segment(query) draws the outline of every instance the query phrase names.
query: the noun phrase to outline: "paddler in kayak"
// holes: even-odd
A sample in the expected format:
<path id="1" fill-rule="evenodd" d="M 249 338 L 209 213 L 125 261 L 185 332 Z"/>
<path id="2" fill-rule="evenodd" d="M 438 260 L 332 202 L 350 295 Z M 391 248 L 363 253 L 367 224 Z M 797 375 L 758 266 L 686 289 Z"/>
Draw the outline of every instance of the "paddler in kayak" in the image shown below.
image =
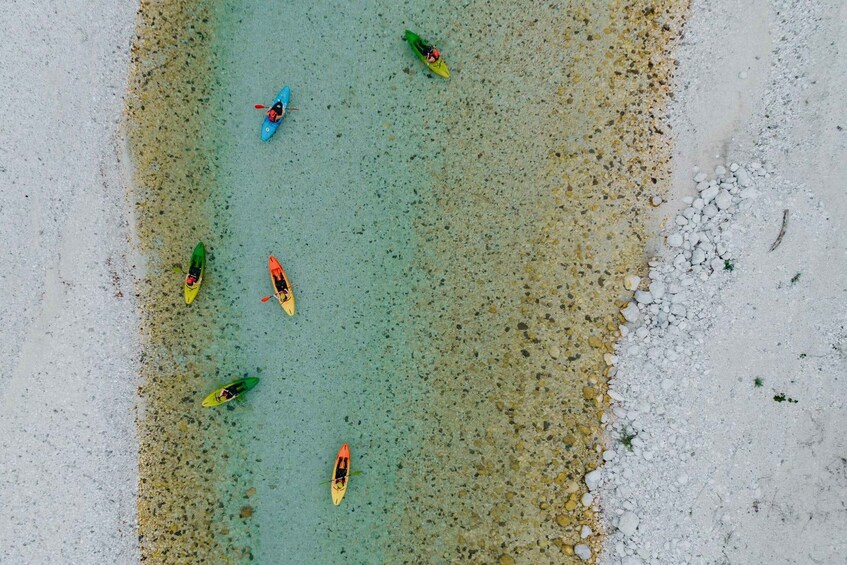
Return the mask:
<path id="1" fill-rule="evenodd" d="M 268 119 L 272 122 L 277 123 L 281 121 L 285 115 L 285 108 L 281 101 L 277 101 L 267 112 Z"/>
<path id="2" fill-rule="evenodd" d="M 235 395 L 235 393 L 231 391 L 227 388 L 223 388 L 217 396 L 218 401 L 226 401 L 232 399 Z"/>
<path id="3" fill-rule="evenodd" d="M 289 300 L 290 291 L 283 276 L 274 277 L 274 282 L 277 296 L 282 296 L 283 302 Z"/>
<path id="4" fill-rule="evenodd" d="M 335 484 L 340 488 L 344 487 L 346 482 L 347 476 L 348 466 L 349 462 L 347 456 L 339 458 L 335 476 Z"/>
<path id="5" fill-rule="evenodd" d="M 200 277 L 201 273 L 201 267 L 198 265 L 192 265 L 189 270 L 189 272 L 186 278 L 186 284 L 190 287 L 197 283 Z"/>
<path id="6" fill-rule="evenodd" d="M 424 44 L 422 46 L 425 57 L 428 63 L 433 64 L 437 62 L 440 58 L 440 52 L 435 46 Z"/>

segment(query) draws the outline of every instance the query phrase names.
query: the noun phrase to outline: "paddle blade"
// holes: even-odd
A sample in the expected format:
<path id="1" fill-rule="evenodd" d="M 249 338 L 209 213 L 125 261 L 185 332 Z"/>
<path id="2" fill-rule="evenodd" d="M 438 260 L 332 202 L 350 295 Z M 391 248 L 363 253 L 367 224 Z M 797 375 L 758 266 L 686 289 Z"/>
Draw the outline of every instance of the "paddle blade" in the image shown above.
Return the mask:
<path id="1" fill-rule="evenodd" d="M 266 296 L 261 299 L 261 302 L 265 303 L 266 302 L 270 300 L 271 296 Z"/>
<path id="2" fill-rule="evenodd" d="M 174 265 L 172 269 L 175 273 L 176 272 L 184 273 L 184 270 L 178 265 Z"/>
<path id="3" fill-rule="evenodd" d="M 256 109 L 262 109 L 267 108 L 264 105 L 260 104 L 255 104 L 254 107 Z"/>
<path id="4" fill-rule="evenodd" d="M 350 476 L 358 476 L 362 474 L 363 473 L 359 470 L 355 470 L 357 471 L 352 471 L 350 474 Z"/>

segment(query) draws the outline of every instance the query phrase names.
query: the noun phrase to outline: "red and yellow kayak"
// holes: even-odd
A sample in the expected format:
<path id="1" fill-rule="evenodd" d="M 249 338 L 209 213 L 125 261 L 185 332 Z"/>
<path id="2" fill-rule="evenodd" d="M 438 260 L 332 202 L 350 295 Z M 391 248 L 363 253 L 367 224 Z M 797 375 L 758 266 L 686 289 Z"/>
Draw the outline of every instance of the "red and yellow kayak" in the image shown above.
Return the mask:
<path id="1" fill-rule="evenodd" d="M 349 444 L 345 443 L 339 450 L 334 467 L 331 482 L 331 490 L 332 500 L 334 505 L 339 505 L 345 495 L 349 480 L 350 474 L 350 455 Z"/>
<path id="2" fill-rule="evenodd" d="M 289 316 L 293 316 L 295 312 L 295 302 L 292 287 L 285 272 L 278 261 L 274 256 L 269 256 L 268 266 L 272 284 L 274 289 L 274 293 L 283 309 Z M 283 289 L 287 289 L 287 296 L 283 293 Z"/>

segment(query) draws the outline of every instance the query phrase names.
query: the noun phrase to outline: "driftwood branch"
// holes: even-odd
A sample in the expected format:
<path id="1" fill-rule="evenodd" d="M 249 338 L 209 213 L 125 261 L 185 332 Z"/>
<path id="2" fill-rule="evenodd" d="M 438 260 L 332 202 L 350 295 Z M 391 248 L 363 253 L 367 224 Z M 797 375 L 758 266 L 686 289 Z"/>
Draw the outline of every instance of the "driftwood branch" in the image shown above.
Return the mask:
<path id="1" fill-rule="evenodd" d="M 776 239 L 768 251 L 770 252 L 774 251 L 781 243 L 786 231 L 788 225 L 789 215 L 789 210 L 785 209 L 783 213 L 782 225 L 779 233 Z"/>

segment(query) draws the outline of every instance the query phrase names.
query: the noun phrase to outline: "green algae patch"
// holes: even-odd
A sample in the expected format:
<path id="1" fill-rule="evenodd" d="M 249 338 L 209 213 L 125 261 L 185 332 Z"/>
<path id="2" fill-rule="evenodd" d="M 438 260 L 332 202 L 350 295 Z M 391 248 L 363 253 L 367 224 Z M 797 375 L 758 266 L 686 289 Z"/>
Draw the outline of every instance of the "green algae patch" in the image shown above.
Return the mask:
<path id="1" fill-rule="evenodd" d="M 434 114 L 423 149 L 434 189 L 423 195 L 416 230 L 420 252 L 415 266 L 425 273 L 425 282 L 415 289 L 415 356 L 425 371 L 426 398 L 412 409 L 424 442 L 399 473 L 398 484 L 415 485 L 399 513 L 391 562 L 401 562 L 403 554 L 425 554 L 430 562 L 560 562 L 571 557 L 583 523 L 602 531 L 591 510 L 580 503 L 585 473 L 599 466 L 604 440 L 599 418 L 609 405 L 605 392 L 609 369 L 604 360 L 618 334 L 624 275 L 643 270 L 646 214 L 650 196 L 664 192 L 670 179 L 669 149 L 660 124 L 669 96 L 673 63 L 668 50 L 681 29 L 687 2 L 573 2 L 568 7 L 473 2 L 471 8 L 447 10 L 452 74 L 451 89 L 432 94 L 433 102 L 444 109 Z M 588 541 L 596 557 L 600 549 L 599 535 Z"/>
<path id="2" fill-rule="evenodd" d="M 237 355 L 223 356 L 223 352 L 210 346 L 233 330 L 237 319 L 223 290 L 225 282 L 216 266 L 216 251 L 226 233 L 226 222 L 214 212 L 217 152 L 208 132 L 219 113 L 213 99 L 213 62 L 210 54 L 213 14 L 208 2 L 142 2 L 133 49 L 133 69 L 127 106 L 127 135 L 133 167 L 132 198 L 135 206 L 138 244 L 146 260 L 145 275 L 138 285 L 141 310 L 143 351 L 141 399 L 138 424 L 140 440 L 138 518 L 142 561 L 184 563 L 247 561 L 250 556 L 249 516 L 239 509 L 251 485 L 249 472 L 233 473 L 232 462 L 247 456 L 233 431 L 240 411 L 249 410 L 249 401 L 233 408 L 202 409 L 201 398 L 220 384 L 240 375 Z M 209 250 L 209 262 L 200 294 L 190 307 L 182 297 L 182 275 L 174 273 L 171 265 L 180 264 L 186 269 L 192 248 L 201 239 Z"/>

